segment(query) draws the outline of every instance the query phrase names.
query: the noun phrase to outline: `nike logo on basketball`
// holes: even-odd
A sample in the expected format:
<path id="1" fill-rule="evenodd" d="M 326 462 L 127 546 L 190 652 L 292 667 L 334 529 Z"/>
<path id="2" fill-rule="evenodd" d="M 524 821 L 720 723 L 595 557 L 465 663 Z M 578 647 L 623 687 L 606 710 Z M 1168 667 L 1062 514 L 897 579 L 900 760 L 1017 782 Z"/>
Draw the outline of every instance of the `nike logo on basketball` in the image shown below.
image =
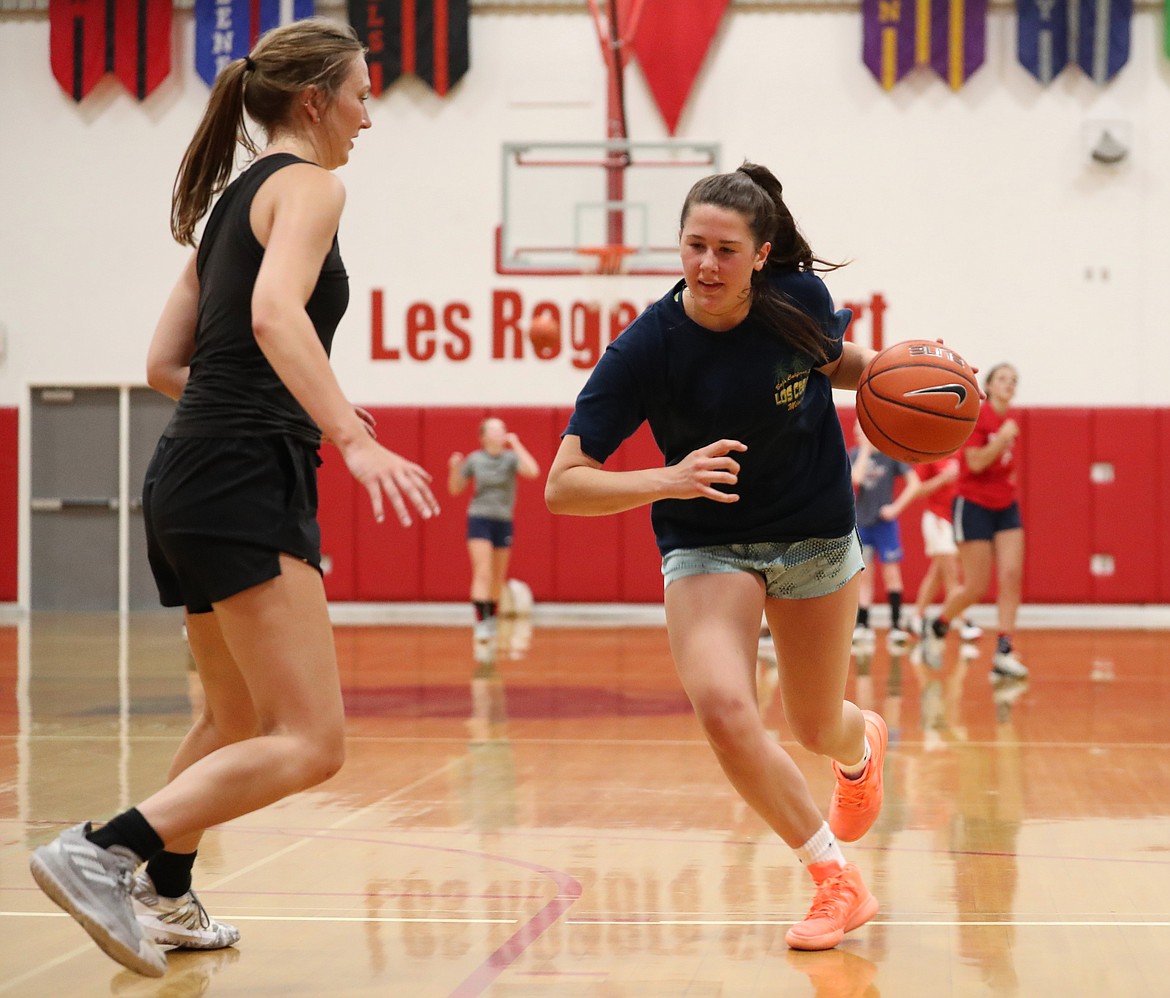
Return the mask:
<path id="1" fill-rule="evenodd" d="M 968 390 L 964 384 L 952 383 L 922 388 L 904 393 L 904 396 L 911 396 L 937 394 L 953 394 L 956 398 L 954 408 L 958 409 L 967 400 Z"/>

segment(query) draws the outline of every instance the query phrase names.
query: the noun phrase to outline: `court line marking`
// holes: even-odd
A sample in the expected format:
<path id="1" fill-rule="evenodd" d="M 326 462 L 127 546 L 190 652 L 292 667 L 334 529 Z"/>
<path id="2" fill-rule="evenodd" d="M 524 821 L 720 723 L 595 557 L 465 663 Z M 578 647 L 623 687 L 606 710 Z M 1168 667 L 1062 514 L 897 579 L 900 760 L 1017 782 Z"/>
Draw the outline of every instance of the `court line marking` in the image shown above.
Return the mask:
<path id="1" fill-rule="evenodd" d="M 955 928 L 959 927 L 1128 928 L 1144 927 L 1157 928 L 1170 928 L 1170 920 L 1113 920 L 976 919 L 966 920 L 944 919 L 893 919 L 875 918 L 866 924 L 899 927 L 926 927 Z M 364 923 L 475 925 L 521 924 L 520 918 L 355 916 L 271 915 L 242 915 L 218 911 L 218 917 L 236 922 Z M 729 926 L 789 926 L 803 916 L 794 912 L 791 918 L 748 919 L 588 918 L 583 917 L 564 919 L 563 924 L 573 926 L 598 926 L 641 925 L 720 927 Z M 70 918 L 63 912 L 40 912 L 0 911 L 0 918 Z M 57 958 L 50 966 L 89 950 L 90 946 L 82 946 L 72 953 Z"/>

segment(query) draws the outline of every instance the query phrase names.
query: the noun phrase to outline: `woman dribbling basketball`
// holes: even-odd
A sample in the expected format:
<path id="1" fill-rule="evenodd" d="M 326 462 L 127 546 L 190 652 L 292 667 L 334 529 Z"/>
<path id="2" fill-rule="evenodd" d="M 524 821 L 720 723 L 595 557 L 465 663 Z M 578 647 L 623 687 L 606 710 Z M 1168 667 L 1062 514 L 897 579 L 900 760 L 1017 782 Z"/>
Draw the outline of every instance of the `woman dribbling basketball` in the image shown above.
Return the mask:
<path id="1" fill-rule="evenodd" d="M 553 513 L 603 515 L 649 504 L 662 561 L 668 636 L 679 676 L 714 752 L 736 791 L 805 862 L 815 884 L 815 899 L 805 920 L 788 930 L 787 942 L 796 949 L 828 949 L 872 917 L 879 907 L 855 866 L 846 863 L 837 840 L 854 841 L 868 830 L 880 812 L 886 728 L 881 718 L 844 699 L 862 561 L 846 450 L 831 389 L 856 389 L 861 369 L 876 353 L 842 341 L 851 315 L 837 311 L 813 266 L 832 269 L 814 256 L 784 202 L 780 182 L 763 166 L 746 163 L 736 171 L 700 180 L 682 205 L 679 248 L 685 277 L 612 342 L 581 392 L 546 484 L 546 500 Z M 838 778 L 826 823 L 798 766 L 766 732 L 756 701 L 756 661 L 761 612 L 765 614 L 775 642 L 785 713 L 793 734 L 806 749 L 831 758 Z M 646 420 L 665 456 L 665 466 L 622 472 L 604 470 L 601 464 Z"/>

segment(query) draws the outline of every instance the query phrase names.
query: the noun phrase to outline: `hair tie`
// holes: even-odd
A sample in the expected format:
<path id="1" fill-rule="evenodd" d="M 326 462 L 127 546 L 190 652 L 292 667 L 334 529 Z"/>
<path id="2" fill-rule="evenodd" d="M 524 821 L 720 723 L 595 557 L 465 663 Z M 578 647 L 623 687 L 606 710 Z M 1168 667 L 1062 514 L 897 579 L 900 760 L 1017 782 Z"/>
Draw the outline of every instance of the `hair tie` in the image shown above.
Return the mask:
<path id="1" fill-rule="evenodd" d="M 257 68 L 256 64 L 250 56 L 245 56 L 245 70 L 251 72 L 255 72 Z"/>

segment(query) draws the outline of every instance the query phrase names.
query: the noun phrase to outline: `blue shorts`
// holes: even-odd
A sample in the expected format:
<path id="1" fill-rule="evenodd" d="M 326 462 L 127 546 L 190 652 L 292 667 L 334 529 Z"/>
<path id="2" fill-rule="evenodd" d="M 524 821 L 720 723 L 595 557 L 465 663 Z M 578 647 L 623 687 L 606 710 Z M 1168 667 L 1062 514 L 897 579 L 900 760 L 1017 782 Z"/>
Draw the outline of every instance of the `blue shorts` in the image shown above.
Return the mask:
<path id="1" fill-rule="evenodd" d="M 513 521 L 509 520 L 505 521 L 476 516 L 469 516 L 466 536 L 468 540 L 477 539 L 487 540 L 491 542 L 493 548 L 500 549 L 510 548 L 512 544 Z"/>
<path id="2" fill-rule="evenodd" d="M 1022 524 L 1018 502 L 1003 509 L 996 510 L 985 507 L 959 496 L 955 501 L 954 510 L 954 525 L 956 541 L 960 543 L 971 541 L 991 541 L 996 533 L 1021 528 Z"/>
<path id="3" fill-rule="evenodd" d="M 665 588 L 677 580 L 688 576 L 740 572 L 757 574 L 765 580 L 767 596 L 771 598 L 799 599 L 820 597 L 838 590 L 863 568 L 861 546 L 855 531 L 843 537 L 827 539 L 814 538 L 796 542 L 762 542 L 674 549 L 666 554 L 661 562 Z"/>
<path id="4" fill-rule="evenodd" d="M 873 549 L 879 562 L 883 564 L 900 563 L 903 559 L 903 552 L 901 547 L 899 527 L 897 521 L 879 520 L 876 523 L 867 527 L 859 527 L 858 531 L 864 548 Z"/>

